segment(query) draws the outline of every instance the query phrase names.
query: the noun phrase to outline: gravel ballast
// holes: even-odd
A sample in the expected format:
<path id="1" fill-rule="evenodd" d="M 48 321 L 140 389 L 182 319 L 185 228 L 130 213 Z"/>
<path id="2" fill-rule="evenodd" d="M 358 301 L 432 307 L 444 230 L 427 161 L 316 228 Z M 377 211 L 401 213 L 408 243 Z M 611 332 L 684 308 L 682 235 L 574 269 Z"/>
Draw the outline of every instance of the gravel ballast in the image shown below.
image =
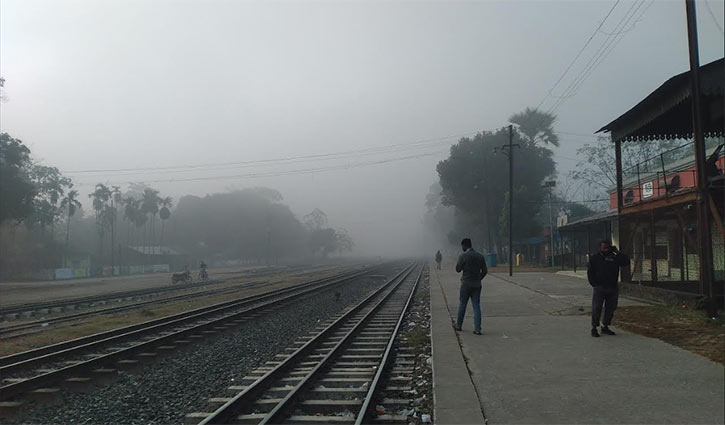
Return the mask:
<path id="1" fill-rule="evenodd" d="M 122 424 L 156 424 L 183 423 L 186 413 L 207 410 L 207 398 L 225 394 L 228 386 L 233 385 L 247 372 L 269 360 L 289 346 L 302 334 L 310 332 L 318 323 L 331 317 L 379 286 L 371 278 L 358 278 L 351 282 L 301 299 L 300 301 L 218 335 L 209 337 L 197 344 L 161 356 L 158 361 L 144 365 L 130 373 L 119 371 L 119 377 L 113 383 L 95 388 L 91 394 L 64 392 L 62 403 L 48 407 L 30 406 L 22 423 L 87 424 L 115 423 Z M 335 292 L 341 295 L 337 301 Z"/>

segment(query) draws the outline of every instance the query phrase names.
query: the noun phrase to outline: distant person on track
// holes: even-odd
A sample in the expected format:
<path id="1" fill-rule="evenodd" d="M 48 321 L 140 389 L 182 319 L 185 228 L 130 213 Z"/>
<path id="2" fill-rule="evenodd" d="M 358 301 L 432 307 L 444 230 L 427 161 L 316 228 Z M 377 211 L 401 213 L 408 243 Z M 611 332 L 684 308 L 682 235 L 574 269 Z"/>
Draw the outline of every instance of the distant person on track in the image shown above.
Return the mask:
<path id="1" fill-rule="evenodd" d="M 617 306 L 619 289 L 618 284 L 620 268 L 630 266 L 629 258 L 621 252 L 607 240 L 602 240 L 600 244 L 599 252 L 589 256 L 587 272 L 588 281 L 593 288 L 591 325 L 591 337 L 600 337 L 598 330 L 603 306 L 604 306 L 604 315 L 601 330 L 601 334 L 616 335 L 613 331 L 609 329 Z"/>
<path id="2" fill-rule="evenodd" d="M 435 255 L 435 259 L 438 271 L 439 270 L 441 270 L 442 256 L 442 255 L 439 249 Z"/>
<path id="3" fill-rule="evenodd" d="M 461 331 L 469 298 L 473 308 L 474 334 L 481 335 L 481 317 L 480 298 L 482 287 L 482 281 L 487 273 L 487 267 L 484 256 L 473 249 L 470 238 L 466 238 L 460 243 L 464 253 L 459 256 L 456 266 L 456 272 L 462 273 L 461 278 L 460 295 L 458 312 L 456 325 L 454 327 L 457 331 Z"/>
<path id="4" fill-rule="evenodd" d="M 208 273 L 207 269 L 208 267 L 206 263 L 202 260 L 200 263 L 199 270 L 200 268 L 199 275 L 199 279 L 203 280 L 207 280 L 208 278 Z"/>

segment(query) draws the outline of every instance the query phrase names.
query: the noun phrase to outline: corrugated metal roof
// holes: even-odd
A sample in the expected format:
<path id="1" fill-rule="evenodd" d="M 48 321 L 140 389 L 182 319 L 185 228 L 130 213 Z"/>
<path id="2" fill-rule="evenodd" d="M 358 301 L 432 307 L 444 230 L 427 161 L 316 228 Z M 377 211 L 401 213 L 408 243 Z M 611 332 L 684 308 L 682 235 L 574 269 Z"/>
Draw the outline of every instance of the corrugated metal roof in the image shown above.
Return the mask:
<path id="1" fill-rule="evenodd" d="M 610 211 L 606 211 L 595 214 L 581 219 L 570 222 L 565 225 L 558 228 L 560 230 L 566 230 L 572 227 L 584 224 L 590 224 L 599 221 L 603 221 L 613 217 L 617 216 L 617 210 L 612 210 Z"/>

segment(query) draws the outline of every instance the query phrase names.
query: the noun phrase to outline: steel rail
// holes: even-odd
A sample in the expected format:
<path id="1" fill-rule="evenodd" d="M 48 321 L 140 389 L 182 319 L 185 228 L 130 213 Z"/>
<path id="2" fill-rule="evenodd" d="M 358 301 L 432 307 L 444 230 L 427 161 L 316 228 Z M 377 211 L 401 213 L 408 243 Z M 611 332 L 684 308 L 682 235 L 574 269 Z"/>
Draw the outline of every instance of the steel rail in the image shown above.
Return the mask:
<path id="1" fill-rule="evenodd" d="M 407 267 L 380 288 L 371 294 L 308 341 L 273 368 L 211 414 L 198 425 L 207 425 L 233 422 L 241 411 L 250 409 L 263 392 L 277 380 L 284 376 L 293 366 L 308 355 L 319 343 L 335 332 L 352 318 L 356 314 L 366 307 L 376 298 L 383 294 L 385 294 L 336 344 L 313 368 L 265 417 L 260 424 L 266 423 L 278 414 L 284 407 L 311 378 L 328 363 L 331 358 L 360 327 L 388 298 L 414 269 L 414 264 Z M 385 291 L 392 286 L 393 288 L 386 295 Z"/>
<path id="2" fill-rule="evenodd" d="M 294 292 L 312 286 L 338 280 L 356 277 L 378 269 L 380 267 L 372 267 L 357 271 L 344 272 L 336 275 L 266 292 L 259 294 L 223 302 L 155 319 L 78 338 L 6 356 L 0 358 L 0 373 L 4 371 L 2 367 L 46 354 L 56 352 L 97 341 L 113 336 L 123 334 L 154 325 L 168 323 L 174 320 L 183 318 L 206 312 L 219 312 L 225 309 L 239 308 L 247 304 L 260 301 L 289 292 Z"/>
<path id="3" fill-rule="evenodd" d="M 139 297 L 148 295 L 159 294 L 166 292 L 187 290 L 222 283 L 228 280 L 241 277 L 260 278 L 282 271 L 295 272 L 307 270 L 300 267 L 293 267 L 288 269 L 284 269 L 266 270 L 260 273 L 252 271 L 221 272 L 216 275 L 232 275 L 221 279 L 211 279 L 206 281 L 187 284 L 139 289 L 135 290 L 94 295 L 76 298 L 66 298 L 50 301 L 34 303 L 13 304 L 6 306 L 0 306 L 0 315 L 2 315 L 62 307 L 70 305 L 85 304 L 91 304 L 104 301 L 108 301 L 113 302 L 114 300 L 132 297 Z"/>
<path id="4" fill-rule="evenodd" d="M 304 291 L 287 291 L 292 293 L 288 295 L 259 304 L 237 312 L 207 321 L 142 342 L 129 347 L 88 360 L 0 387 L 0 400 L 4 400 L 27 391 L 52 382 L 56 382 L 80 371 L 97 367 L 165 342 L 172 339 L 176 339 L 188 334 L 202 331 L 208 327 L 217 326 L 222 322 L 233 320 L 250 313 L 256 312 L 283 302 L 298 299 L 300 295 L 309 295 L 323 287 L 330 287 L 373 271 L 368 270 L 356 274 L 325 283 L 320 286 L 305 287 Z M 0 373 L 5 374 L 9 370 L 22 369 L 34 364 L 51 362 L 53 358 L 64 356 L 92 348 L 101 344 L 112 343 L 117 343 L 121 340 L 134 338 L 172 326 L 180 325 L 191 320 L 196 320 L 217 312 L 213 311 L 174 320 L 168 323 L 163 323 L 82 345 L 58 352 L 54 352 L 5 366 L 0 369 Z"/>
<path id="5" fill-rule="evenodd" d="M 55 317 L 51 317 L 47 319 L 0 327 L 0 333 L 5 340 L 34 333 L 37 332 L 30 332 L 13 336 L 13 333 L 25 330 L 31 330 L 39 328 L 44 328 L 52 324 L 62 323 L 93 316 L 111 314 L 141 308 L 145 306 L 174 302 L 187 299 L 239 291 L 247 289 L 251 289 L 270 283 L 266 281 L 254 281 L 230 287 L 210 289 L 210 290 L 177 295 L 169 297 L 149 300 L 102 309 L 85 311 L 77 313 Z"/>
<path id="6" fill-rule="evenodd" d="M 387 369 L 392 358 L 390 354 L 395 344 L 395 341 L 405 316 L 409 309 L 411 303 L 423 274 L 425 267 L 421 268 L 411 291 L 398 319 L 395 327 L 386 346 L 385 352 L 372 382 L 361 407 L 358 413 L 355 425 L 361 425 L 369 419 L 371 411 L 371 406 L 377 398 L 379 391 L 378 385 L 381 381 L 383 375 Z"/>

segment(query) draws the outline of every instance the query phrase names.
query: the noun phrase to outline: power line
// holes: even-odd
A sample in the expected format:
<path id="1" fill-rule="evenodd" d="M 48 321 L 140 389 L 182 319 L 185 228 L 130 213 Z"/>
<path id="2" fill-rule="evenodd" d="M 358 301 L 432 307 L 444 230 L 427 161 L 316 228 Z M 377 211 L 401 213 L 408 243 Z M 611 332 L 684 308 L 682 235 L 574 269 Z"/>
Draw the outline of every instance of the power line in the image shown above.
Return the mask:
<path id="1" fill-rule="evenodd" d="M 593 138 L 597 139 L 602 136 L 598 136 L 593 134 L 585 134 L 570 132 L 556 130 L 555 133 L 574 136 L 583 137 Z"/>
<path id="2" fill-rule="evenodd" d="M 97 169 L 87 169 L 64 171 L 67 175 L 72 176 L 82 174 L 92 174 L 103 173 L 106 178 L 112 172 L 111 176 L 120 176 L 132 173 L 157 174 L 183 173 L 187 172 L 202 171 L 209 169 L 216 171 L 220 168 L 244 168 L 258 166 L 265 166 L 284 165 L 316 161 L 337 160 L 397 152 L 413 149 L 424 148 L 437 148 L 436 143 L 473 135 L 487 131 L 493 131 L 497 129 L 471 131 L 453 135 L 407 143 L 398 144 L 354 150 L 337 152 L 254 160 L 222 162 L 198 164 L 182 164 L 148 167 Z M 560 134 L 583 137 L 598 138 L 593 135 L 562 131 L 556 131 Z"/>
<path id="3" fill-rule="evenodd" d="M 571 97 L 573 92 L 574 87 L 576 87 L 578 82 L 587 72 L 601 56 L 606 48 L 620 33 L 625 26 L 624 22 L 630 15 L 637 4 L 637 2 L 633 2 L 629 9 L 627 11 L 620 19 L 614 27 L 614 30 L 608 34 L 600 46 L 589 59 L 582 69 L 569 84 L 564 91 L 560 99 L 556 101 L 549 111 L 551 113 L 562 104 L 567 97 Z M 641 0 L 640 6 L 645 0 Z"/>
<path id="4" fill-rule="evenodd" d="M 434 143 L 475 135 L 482 132 L 499 130 L 497 129 L 486 129 L 473 131 L 452 135 L 413 142 L 338 152 L 295 156 L 267 159 L 197 164 L 182 164 L 161 166 L 107 169 L 89 169 L 62 171 L 67 175 L 119 172 L 133 172 L 173 170 L 179 172 L 185 170 L 202 169 L 212 167 L 233 167 L 257 165 L 277 165 L 277 163 L 304 162 L 315 160 L 344 159 L 348 157 L 364 156 L 369 155 L 402 151 L 430 144 L 425 147 L 435 147 Z"/>
<path id="5" fill-rule="evenodd" d="M 570 97 L 574 87 L 576 86 L 578 81 L 582 78 L 601 55 L 611 39 L 612 40 L 619 34 L 620 28 L 624 28 L 623 22 L 625 21 L 637 4 L 637 2 L 633 2 L 630 7 L 615 26 L 613 31 L 607 35 L 603 42 L 599 46 L 593 55 L 582 69 L 574 78 L 565 89 L 562 95 L 551 107 L 548 112 L 551 113 L 557 109 L 563 102 L 566 97 Z M 640 5 L 645 1 L 643 0 Z"/>
<path id="6" fill-rule="evenodd" d="M 607 198 L 600 199 L 577 200 L 565 201 L 552 201 L 551 204 L 558 204 L 562 205 L 580 203 L 593 203 L 608 202 L 611 200 Z M 549 201 L 533 201 L 521 200 L 517 202 L 523 203 L 541 205 L 548 205 Z"/>
<path id="7" fill-rule="evenodd" d="M 584 158 L 575 158 L 560 156 L 556 155 L 552 155 L 553 158 L 558 159 L 562 159 L 574 161 L 580 161 Z"/>
<path id="8" fill-rule="evenodd" d="M 441 148 L 437 143 L 485 132 L 497 131 L 495 129 L 472 131 L 463 133 L 413 142 L 338 152 L 245 161 L 236 161 L 189 165 L 173 165 L 157 167 L 148 167 L 105 169 L 92 169 L 71 171 L 66 174 L 86 174 L 90 176 L 97 173 L 104 173 L 103 179 L 115 175 L 107 173 L 122 173 L 115 176 L 128 176 L 142 174 L 172 174 L 188 172 L 195 172 L 216 171 L 257 166 L 284 165 L 316 161 L 355 159 L 366 156 L 393 153 L 398 153 L 413 149 L 420 149 Z M 151 179 L 139 179 L 124 183 L 159 183 L 201 181 L 248 178 L 264 178 L 317 173 L 349 169 L 445 154 L 449 148 L 445 150 L 415 154 L 399 157 L 380 159 L 355 163 L 339 164 L 298 169 L 226 175 L 196 176 L 183 178 Z M 563 131 L 557 133 L 587 137 L 597 137 L 590 135 Z M 577 161 L 581 159 L 556 155 L 552 155 L 553 158 Z M 89 182 L 76 182 L 80 185 L 96 184 Z"/>
<path id="9" fill-rule="evenodd" d="M 216 171 L 249 168 L 255 168 L 261 166 L 283 166 L 303 163 L 351 159 L 387 153 L 398 153 L 408 149 L 368 152 L 342 155 L 336 156 L 328 155 L 317 157 L 303 157 L 293 158 L 278 161 L 272 160 L 249 161 L 234 163 L 228 163 L 224 165 L 205 164 L 197 167 L 186 167 L 182 165 L 171 167 L 135 169 L 137 170 L 128 169 L 116 172 L 112 171 L 103 173 L 103 177 L 114 176 L 126 176 L 134 174 L 173 174 L 195 172 Z M 433 145 L 431 146 L 423 146 L 424 149 L 440 149 L 440 146 Z"/>
<path id="10" fill-rule="evenodd" d="M 547 112 L 552 113 L 568 98 L 574 97 L 583 83 L 611 52 L 614 48 L 629 30 L 624 30 L 644 4 L 645 0 L 639 2 L 633 2 L 631 6 L 615 26 L 614 31 L 607 36 L 595 53 L 590 59 L 582 70 L 567 87 L 562 96 Z M 649 6 L 643 10 L 633 25 L 641 19 L 644 14 L 655 1 L 651 0 Z"/>
<path id="11" fill-rule="evenodd" d="M 246 165 L 253 165 L 316 159 L 341 159 L 337 157 L 343 157 L 375 153 L 387 153 L 391 151 L 405 150 L 410 147 L 414 147 L 434 142 L 440 142 L 449 139 L 473 135 L 485 130 L 477 131 L 407 143 L 354 150 L 329 153 L 316 154 L 255 160 L 196 164 L 182 164 L 162 166 L 129 168 L 107 169 L 91 169 L 64 171 L 65 174 L 107 173 L 110 172 L 134 172 L 143 171 L 174 170 L 182 168 L 190 169 L 197 168 L 233 166 Z"/>
<path id="12" fill-rule="evenodd" d="M 344 170 L 401 161 L 439 155 L 443 154 L 447 151 L 440 151 L 438 152 L 426 153 L 388 159 L 349 164 L 341 164 L 332 166 L 311 168 L 269 172 L 211 176 L 182 178 L 165 179 L 119 182 L 120 184 L 143 183 L 165 183 L 218 180 L 250 178 L 248 179 L 311 174 L 331 171 Z M 92 184 L 89 182 L 80 182 L 79 185 Z"/>
<path id="13" fill-rule="evenodd" d="M 536 108 L 538 110 L 548 98 L 554 90 L 564 78 L 571 68 L 591 42 L 595 36 L 620 2 L 620 0 L 617 0 L 591 35 L 587 41 L 582 47 L 571 62 L 569 64 L 561 75 L 551 88 L 547 92 Z"/>
<path id="14" fill-rule="evenodd" d="M 716 17 L 711 8 L 708 1 L 706 0 L 704 2 L 708 11 L 714 22 L 716 26 L 721 34 L 725 34 L 722 27 L 720 25 L 716 18 Z"/>
<path id="15" fill-rule="evenodd" d="M 620 30 L 618 34 L 619 38 L 615 38 L 610 44 L 607 49 L 574 89 L 573 97 L 582 85 L 582 84 L 597 67 L 606 59 L 622 40 L 627 32 L 633 30 L 636 25 L 651 6 L 654 4 L 655 0 L 651 0 L 647 7 L 643 9 L 639 16 L 635 19 L 630 28 Z M 634 12 L 635 14 L 644 4 L 644 0 Z M 625 24 L 625 27 L 634 16 L 633 13 Z"/>

